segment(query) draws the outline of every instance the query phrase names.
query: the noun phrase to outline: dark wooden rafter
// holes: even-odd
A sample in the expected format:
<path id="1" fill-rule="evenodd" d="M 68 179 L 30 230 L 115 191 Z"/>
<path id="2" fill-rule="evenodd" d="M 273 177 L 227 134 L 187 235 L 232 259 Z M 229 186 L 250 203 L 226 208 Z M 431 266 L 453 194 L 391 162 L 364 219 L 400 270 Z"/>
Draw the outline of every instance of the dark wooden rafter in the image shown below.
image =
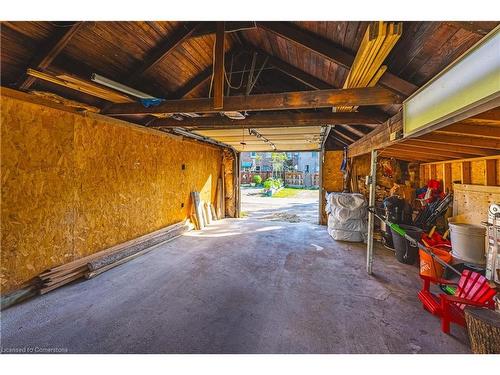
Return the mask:
<path id="1" fill-rule="evenodd" d="M 348 139 L 352 142 L 354 142 L 361 138 L 362 137 L 356 134 L 355 134 L 341 125 L 335 125 L 333 129 L 336 133 L 342 134 L 344 137 Z"/>
<path id="2" fill-rule="evenodd" d="M 277 57 L 273 56 L 262 50 L 249 44 L 244 47 L 256 52 L 260 55 L 268 57 L 268 63 L 272 66 L 298 81 L 306 85 L 315 90 L 328 89 L 334 88 L 333 86 L 326 82 L 290 64 L 285 62 Z"/>
<path id="3" fill-rule="evenodd" d="M 216 34 L 214 51 L 213 80 L 213 109 L 222 109 L 224 105 L 224 88 L 225 78 L 224 55 L 225 44 L 224 21 L 218 21 L 216 27 Z"/>
<path id="4" fill-rule="evenodd" d="M 349 125 L 350 124 L 341 123 L 343 124 L 341 124 L 343 128 L 360 137 L 362 137 L 367 134 L 366 133 L 359 129 Z"/>
<path id="5" fill-rule="evenodd" d="M 318 54 L 334 63 L 343 67 L 349 70 L 353 63 L 355 56 L 341 48 L 336 46 L 331 42 L 324 39 L 319 36 L 303 30 L 295 26 L 285 22 L 257 22 L 257 26 L 265 30 L 273 33 L 285 39 L 298 44 L 316 54 Z M 417 90 L 417 86 L 387 71 L 379 80 L 379 84 L 406 96 L 410 95 Z"/>
<path id="6" fill-rule="evenodd" d="M 131 78 L 127 81 L 131 84 L 135 83 L 141 79 L 145 74 L 164 60 L 179 46 L 188 39 L 201 27 L 201 22 L 191 23 L 184 25 L 171 36 L 170 36 L 157 47 L 154 52 L 149 55 L 142 63 L 140 67 L 130 74 Z"/>
<path id="7" fill-rule="evenodd" d="M 213 66 L 211 65 L 205 69 L 190 80 L 170 95 L 171 99 L 180 99 L 186 97 L 199 88 L 209 80 L 212 75 L 213 70 Z"/>
<path id="8" fill-rule="evenodd" d="M 184 127 L 199 129 L 234 129 L 268 127 L 266 128 L 289 127 L 314 126 L 322 126 L 332 124 L 348 124 L 352 125 L 375 124 L 383 123 L 387 117 L 383 112 L 368 111 L 366 112 L 338 112 L 293 113 L 285 112 L 281 113 L 259 114 L 255 114 L 241 120 L 235 120 L 220 116 L 206 117 L 187 118 L 181 121 L 170 118 L 162 119 L 158 119 L 150 123 L 149 126 L 165 128 Z"/>
<path id="9" fill-rule="evenodd" d="M 222 111 L 257 111 L 331 107 L 340 105 L 361 106 L 369 106 L 401 103 L 402 99 L 399 95 L 387 89 L 376 87 L 371 88 L 338 89 L 324 90 L 288 92 L 272 94 L 263 94 L 247 96 L 236 96 L 224 97 L 224 104 L 222 109 L 214 108 L 212 99 L 208 98 L 172 100 L 168 100 L 157 106 L 147 108 L 138 103 L 112 105 L 105 113 L 109 115 L 148 114 L 200 113 L 210 113 Z"/>
<path id="10" fill-rule="evenodd" d="M 71 27 L 62 27 L 58 29 L 56 34 L 50 41 L 47 46 L 34 60 L 32 64 L 30 64 L 30 68 L 43 71 L 49 67 L 49 66 L 66 46 L 82 26 L 83 22 L 75 22 Z M 20 90 L 28 90 L 37 78 L 23 74 L 22 81 L 18 86 Z"/>
<path id="11" fill-rule="evenodd" d="M 341 141 L 343 144 L 348 145 L 356 141 L 356 139 L 348 135 L 346 135 L 341 132 L 336 128 L 334 129 L 332 129 L 330 133 L 333 137 Z"/>
<path id="12" fill-rule="evenodd" d="M 187 82 L 182 86 L 175 91 L 175 92 L 168 96 L 171 99 L 181 99 L 186 97 L 202 86 L 208 82 L 212 75 L 213 71 L 213 65 L 210 65 L 205 69 Z M 232 49 L 225 53 L 224 59 L 227 60 L 234 51 Z"/>

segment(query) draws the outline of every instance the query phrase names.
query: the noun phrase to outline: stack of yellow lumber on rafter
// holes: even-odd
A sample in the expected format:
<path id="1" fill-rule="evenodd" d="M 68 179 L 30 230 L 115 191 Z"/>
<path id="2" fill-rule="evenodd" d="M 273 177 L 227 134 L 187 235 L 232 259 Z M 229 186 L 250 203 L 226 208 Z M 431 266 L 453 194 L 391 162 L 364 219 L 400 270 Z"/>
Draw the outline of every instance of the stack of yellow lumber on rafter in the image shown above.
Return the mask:
<path id="1" fill-rule="evenodd" d="M 350 71 L 342 88 L 352 88 L 371 87 L 375 86 L 388 67 L 382 64 L 402 34 L 402 23 L 388 23 L 381 21 L 371 23 L 366 31 Z M 347 112 L 354 111 L 357 107 L 345 106 L 335 107 L 336 112 Z"/>

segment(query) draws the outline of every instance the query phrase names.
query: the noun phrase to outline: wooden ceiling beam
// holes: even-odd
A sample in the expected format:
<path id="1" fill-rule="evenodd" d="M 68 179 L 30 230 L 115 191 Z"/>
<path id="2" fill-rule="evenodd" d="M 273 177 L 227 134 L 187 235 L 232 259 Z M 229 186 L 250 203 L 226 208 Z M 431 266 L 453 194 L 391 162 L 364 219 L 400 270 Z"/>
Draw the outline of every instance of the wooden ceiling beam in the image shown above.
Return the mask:
<path id="1" fill-rule="evenodd" d="M 495 138 L 500 138 L 500 126 L 481 125 L 477 125 L 465 124 L 458 123 L 456 124 L 450 125 L 440 129 L 435 133 L 442 134 L 462 134 L 468 136 L 477 136 Z"/>
<path id="2" fill-rule="evenodd" d="M 104 112 L 109 115 L 152 114 L 197 113 L 211 113 L 223 111 L 257 111 L 297 109 L 330 107 L 339 105 L 366 106 L 401 103 L 402 98 L 393 92 L 383 88 L 374 87 L 370 88 L 338 89 L 309 91 L 288 92 L 272 94 L 263 94 L 247 96 L 234 96 L 224 97 L 224 103 L 223 108 L 214 108 L 212 98 L 168 100 L 159 105 L 147 108 L 139 103 L 114 105 Z"/>
<path id="3" fill-rule="evenodd" d="M 454 152 L 458 152 L 464 154 L 479 156 L 489 156 L 498 154 L 498 151 L 493 150 L 484 148 L 471 147 L 465 146 L 440 144 L 439 147 L 440 150 L 445 150 Z M 436 150 L 436 144 L 432 142 L 429 142 L 418 139 L 411 139 L 403 141 L 402 144 L 416 146 L 421 149 L 425 149 Z"/>
<path id="4" fill-rule="evenodd" d="M 30 68 L 36 70 L 46 70 L 54 60 L 67 45 L 83 24 L 83 22 L 76 22 L 71 26 L 58 28 L 56 35 L 53 36 L 45 49 L 35 58 L 33 63 L 30 64 Z M 37 79 L 32 76 L 27 76 L 23 73 L 22 82 L 17 86 L 21 90 L 28 90 L 35 81 Z"/>
<path id="5" fill-rule="evenodd" d="M 487 138 L 477 137 L 467 137 L 459 135 L 445 134 L 447 135 L 430 133 L 417 137 L 421 140 L 432 142 L 438 144 L 445 144 L 452 145 L 467 146 L 481 148 L 488 148 L 497 150 L 497 152 L 500 152 L 500 140 L 498 139 Z"/>
<path id="6" fill-rule="evenodd" d="M 460 123 L 468 124 L 487 125 L 496 125 L 500 124 L 500 107 L 496 107 L 496 108 L 489 110 L 473 116 L 464 120 L 460 121 Z"/>
<path id="7" fill-rule="evenodd" d="M 368 111 L 366 112 L 326 112 L 304 113 L 263 113 L 251 115 L 241 120 L 235 120 L 222 116 L 188 118 L 180 121 L 170 118 L 154 120 L 149 126 L 163 128 L 186 127 L 198 129 L 215 129 L 256 128 L 263 127 L 267 128 L 290 127 L 313 126 L 323 126 L 337 124 L 362 125 L 365 124 L 381 124 L 388 118 L 382 112 Z"/>
<path id="8" fill-rule="evenodd" d="M 387 120 L 384 124 L 379 126 L 371 132 L 349 146 L 349 157 L 352 157 L 368 153 L 373 149 L 379 149 L 390 146 L 394 141 L 391 140 L 391 134 L 402 131 L 403 126 L 402 113 L 400 112 Z"/>
<path id="9" fill-rule="evenodd" d="M 191 23 L 187 25 L 183 25 L 179 30 L 175 31 L 173 36 L 171 36 L 162 42 L 159 47 L 157 47 L 153 53 L 143 61 L 141 65 L 136 71 L 129 75 L 131 78 L 128 84 L 133 84 L 140 80 L 144 75 L 168 57 L 175 49 L 192 36 L 201 25 L 199 21 L 198 23 Z"/>
<path id="10" fill-rule="evenodd" d="M 298 44 L 316 54 L 318 54 L 334 63 L 343 67 L 349 71 L 356 57 L 349 52 L 336 46 L 331 42 L 324 39 L 317 35 L 308 32 L 286 22 L 257 22 L 257 26 L 265 30 L 273 33 L 285 39 Z M 419 88 L 417 86 L 387 71 L 379 80 L 380 84 L 405 96 L 409 96 Z"/>
<path id="11" fill-rule="evenodd" d="M 421 155 L 431 157 L 431 158 L 437 156 L 437 157 L 452 158 L 464 158 L 465 155 L 460 153 L 443 150 L 442 151 L 439 147 L 435 147 L 434 150 L 430 150 L 422 149 L 417 146 L 407 145 L 403 142 L 397 144 L 386 149 L 387 150 L 402 151 L 416 154 L 417 155 Z"/>

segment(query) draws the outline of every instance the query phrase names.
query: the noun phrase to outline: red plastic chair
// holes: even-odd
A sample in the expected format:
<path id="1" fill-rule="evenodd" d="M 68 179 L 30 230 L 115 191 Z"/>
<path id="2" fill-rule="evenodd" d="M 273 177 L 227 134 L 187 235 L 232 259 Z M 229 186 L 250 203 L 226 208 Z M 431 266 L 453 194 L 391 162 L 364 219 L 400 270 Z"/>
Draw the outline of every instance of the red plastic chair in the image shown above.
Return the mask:
<path id="1" fill-rule="evenodd" d="M 486 278 L 478 273 L 468 270 L 464 270 L 458 284 L 444 279 L 437 279 L 422 275 L 420 275 L 424 282 L 423 288 L 418 294 L 419 299 L 422 301 L 424 309 L 441 318 L 443 332 L 448 334 L 450 331 L 450 323 L 452 322 L 465 327 L 464 309 L 466 305 L 494 309 L 494 303 L 493 298 L 496 294 L 496 290 L 490 287 Z M 430 283 L 438 284 L 457 285 L 457 288 L 453 296 L 445 294 L 435 295 L 430 290 Z"/>

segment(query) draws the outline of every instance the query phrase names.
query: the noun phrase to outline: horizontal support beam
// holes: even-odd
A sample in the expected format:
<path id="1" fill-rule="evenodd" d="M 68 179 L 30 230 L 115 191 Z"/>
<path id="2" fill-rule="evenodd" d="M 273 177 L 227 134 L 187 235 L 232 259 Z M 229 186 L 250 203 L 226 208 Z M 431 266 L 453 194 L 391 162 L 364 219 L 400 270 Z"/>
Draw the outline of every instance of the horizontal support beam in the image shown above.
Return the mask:
<path id="1" fill-rule="evenodd" d="M 373 112 L 329 112 L 307 113 L 287 113 L 257 114 L 249 116 L 241 120 L 234 120 L 224 116 L 189 118 L 179 121 L 171 118 L 163 119 L 158 119 L 149 124 L 150 127 L 166 128 L 185 127 L 202 130 L 215 129 L 269 128 L 286 127 L 317 126 L 322 126 L 336 124 L 361 125 L 368 124 L 382 124 L 388 117 L 382 112 L 371 111 Z"/>
<path id="2" fill-rule="evenodd" d="M 402 113 L 400 112 L 368 134 L 350 145 L 348 151 L 349 157 L 357 156 L 368 153 L 373 149 L 380 149 L 388 146 L 395 142 L 391 140 L 391 134 L 397 132 L 402 131 L 403 126 Z"/>
<path id="3" fill-rule="evenodd" d="M 113 105 L 105 113 L 111 115 L 156 114 L 197 113 L 209 113 L 231 111 L 258 111 L 315 108 L 330 107 L 343 105 L 354 106 L 365 106 L 395 104 L 401 103 L 402 98 L 388 89 L 373 87 L 370 88 L 336 89 L 325 90 L 290 92 L 273 94 L 265 94 L 246 96 L 234 96 L 224 97 L 224 105 L 222 109 L 214 109 L 213 100 L 209 98 L 174 100 L 168 100 L 159 105 L 146 108 L 141 103 Z"/>

